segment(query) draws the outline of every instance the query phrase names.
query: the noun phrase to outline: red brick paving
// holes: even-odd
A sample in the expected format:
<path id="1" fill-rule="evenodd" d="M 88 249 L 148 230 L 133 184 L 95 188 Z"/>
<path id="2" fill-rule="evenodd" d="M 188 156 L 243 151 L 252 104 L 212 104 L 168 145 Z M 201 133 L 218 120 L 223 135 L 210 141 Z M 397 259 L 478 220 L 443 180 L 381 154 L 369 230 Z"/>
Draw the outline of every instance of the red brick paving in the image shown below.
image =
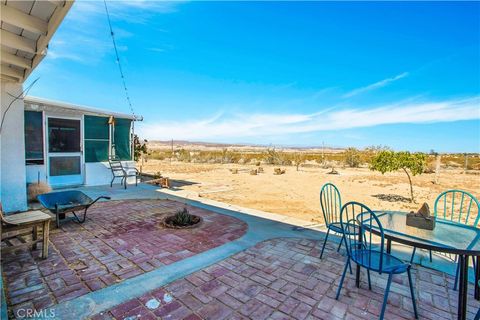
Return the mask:
<path id="1" fill-rule="evenodd" d="M 40 259 L 41 245 L 37 251 L 21 250 L 14 253 L 2 255 L 2 268 L 10 311 L 22 308 L 31 308 L 39 310 L 57 303 L 75 298 L 118 282 L 189 257 L 218 246 L 238 238 L 246 232 L 247 224 L 235 218 L 188 206 L 190 212 L 203 217 L 203 222 L 198 228 L 183 230 L 165 229 L 161 224 L 162 219 L 185 206 L 181 203 L 165 200 L 131 200 L 129 201 L 114 201 L 97 203 L 89 209 L 87 220 L 83 225 L 68 221 L 59 229 L 52 229 L 50 235 L 50 250 L 48 260 Z"/>
<path id="2" fill-rule="evenodd" d="M 149 293 L 139 298 L 131 300 L 99 315 L 94 316 L 92 320 L 111 319 L 233 319 L 369 319 L 377 319 L 380 311 L 386 280 L 385 275 L 372 274 L 373 291 L 369 291 L 366 282 L 366 274 L 362 274 L 361 289 L 356 289 L 353 275 L 347 275 L 340 299 L 335 301 L 335 295 L 345 258 L 330 247 L 323 259 L 318 259 L 321 242 L 301 239 L 274 239 L 262 243 L 223 261 Z M 440 272 L 415 265 L 412 273 L 416 290 L 417 304 L 421 319 L 456 319 L 457 292 L 452 290 L 453 278 Z M 406 275 L 394 276 L 386 312 L 385 319 L 414 319 Z M 473 319 L 474 314 L 480 305 L 469 292 L 469 318 Z M 144 305 L 153 298 L 160 302 L 160 306 L 152 311 Z"/>

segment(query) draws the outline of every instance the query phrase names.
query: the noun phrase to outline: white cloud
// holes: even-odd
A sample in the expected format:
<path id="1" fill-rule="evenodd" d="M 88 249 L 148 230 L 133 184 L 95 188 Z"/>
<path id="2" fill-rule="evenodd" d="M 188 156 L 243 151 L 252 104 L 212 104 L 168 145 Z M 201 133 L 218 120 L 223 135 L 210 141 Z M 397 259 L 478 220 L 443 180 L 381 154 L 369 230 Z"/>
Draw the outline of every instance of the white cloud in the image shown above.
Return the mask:
<path id="1" fill-rule="evenodd" d="M 404 72 L 400 74 L 393 77 L 382 80 L 364 87 L 359 88 L 351 91 L 343 95 L 343 98 L 347 98 L 363 93 L 383 87 L 395 81 L 399 80 L 408 76 L 409 74 L 408 72 Z"/>
<path id="2" fill-rule="evenodd" d="M 69 13 L 62 26 L 50 43 L 50 50 L 48 57 L 52 59 L 64 59 L 88 65 L 97 65 L 108 54 L 113 54 L 113 47 L 107 20 L 104 3 L 103 1 L 76 1 Z M 175 12 L 180 4 L 184 3 L 180 1 L 169 2 L 165 1 L 153 1 L 140 0 L 136 1 L 107 1 L 107 5 L 112 22 L 113 28 L 118 50 L 123 51 L 128 50 L 127 46 L 123 45 L 123 39 L 135 36 L 132 32 L 118 27 L 117 21 L 142 24 L 147 23 L 158 14 L 163 14 Z M 165 50 L 171 48 L 165 44 Z"/>
<path id="3" fill-rule="evenodd" d="M 407 123 L 413 124 L 480 119 L 480 96 L 470 98 L 433 102 L 408 102 L 404 104 L 391 104 L 378 107 L 363 109 L 348 109 L 338 110 L 330 109 L 312 114 L 235 114 L 231 115 L 219 114 L 207 119 L 183 121 L 162 121 L 155 123 L 148 123 L 148 116 L 145 123 L 138 126 L 138 130 L 142 137 L 149 139 L 157 139 L 166 140 L 170 139 L 199 140 L 258 137 L 263 137 L 334 130 L 348 129 L 362 127 L 371 127 L 379 125 Z"/>

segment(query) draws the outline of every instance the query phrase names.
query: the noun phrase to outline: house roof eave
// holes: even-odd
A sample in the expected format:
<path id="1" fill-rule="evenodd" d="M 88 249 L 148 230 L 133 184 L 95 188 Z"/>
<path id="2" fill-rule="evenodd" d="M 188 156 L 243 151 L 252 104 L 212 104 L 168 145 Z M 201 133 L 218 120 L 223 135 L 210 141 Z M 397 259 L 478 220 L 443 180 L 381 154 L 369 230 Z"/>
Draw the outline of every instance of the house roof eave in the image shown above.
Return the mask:
<path id="1" fill-rule="evenodd" d="M 86 114 L 104 116 L 113 116 L 118 118 L 122 118 L 129 119 L 135 121 L 142 121 L 144 117 L 135 115 L 123 113 L 86 106 L 74 104 L 42 98 L 30 96 L 26 96 L 24 99 L 25 104 L 43 106 L 51 107 L 69 110 L 76 111 Z"/>

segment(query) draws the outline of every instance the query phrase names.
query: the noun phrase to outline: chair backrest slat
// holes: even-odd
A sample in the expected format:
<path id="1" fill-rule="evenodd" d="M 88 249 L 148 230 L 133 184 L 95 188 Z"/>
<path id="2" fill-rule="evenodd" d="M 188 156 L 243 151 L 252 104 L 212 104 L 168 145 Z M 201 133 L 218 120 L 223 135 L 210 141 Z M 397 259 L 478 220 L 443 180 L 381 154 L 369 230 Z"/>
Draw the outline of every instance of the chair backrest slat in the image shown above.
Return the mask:
<path id="1" fill-rule="evenodd" d="M 384 233 L 383 228 L 377 216 L 366 205 L 356 202 L 348 202 L 341 208 L 340 221 L 346 242 L 347 255 L 356 262 L 361 259 L 359 262 L 368 268 L 378 267 L 382 271 L 384 247 Z M 374 261 L 371 253 L 374 251 L 379 252 L 379 261 Z M 358 254 L 358 250 L 362 250 L 362 252 L 368 254 Z"/>
<path id="2" fill-rule="evenodd" d="M 437 218 L 471 226 L 477 226 L 480 218 L 480 203 L 471 193 L 461 190 L 448 190 L 443 192 L 436 198 L 434 206 L 434 216 Z"/>
<path id="3" fill-rule="evenodd" d="M 337 187 L 331 183 L 327 183 L 322 186 L 320 193 L 320 203 L 325 222 L 328 227 L 331 223 L 340 222 L 341 202 L 341 196 L 339 191 Z"/>
<path id="4" fill-rule="evenodd" d="M 120 175 L 124 175 L 124 169 L 121 161 L 115 158 L 111 159 L 109 159 L 109 162 L 112 173 L 115 176 L 118 172 Z"/>

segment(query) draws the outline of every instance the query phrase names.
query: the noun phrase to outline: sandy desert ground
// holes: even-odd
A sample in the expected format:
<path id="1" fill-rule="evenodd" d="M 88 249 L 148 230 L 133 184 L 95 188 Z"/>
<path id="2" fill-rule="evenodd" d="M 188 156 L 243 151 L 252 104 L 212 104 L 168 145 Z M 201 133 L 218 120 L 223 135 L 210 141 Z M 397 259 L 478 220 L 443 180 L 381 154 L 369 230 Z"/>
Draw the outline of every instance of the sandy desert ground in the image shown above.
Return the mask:
<path id="1" fill-rule="evenodd" d="M 476 197 L 480 197 L 480 173 L 475 171 L 467 174 L 458 169 L 444 169 L 439 175 L 438 184 L 433 183 L 435 174 L 424 174 L 413 177 L 414 191 L 417 203 L 409 203 L 409 186 L 406 174 L 401 172 L 383 174 L 364 168 L 338 168 L 339 175 L 326 174 L 331 170 L 317 167 L 301 167 L 298 172 L 293 166 L 284 167 L 287 173 L 274 176 L 273 171 L 276 166 L 262 165 L 264 172 L 257 175 L 249 175 L 250 170 L 255 169 L 255 165 L 221 164 L 203 164 L 179 162 L 171 162 L 167 160 L 149 160 L 142 167 L 142 172 L 153 173 L 159 172 L 175 181 L 174 185 L 178 188 L 198 193 L 202 197 L 246 207 L 282 214 L 315 222 L 323 222 L 319 205 L 319 192 L 322 185 L 327 182 L 332 182 L 339 188 L 343 202 L 354 200 L 361 202 L 376 210 L 401 210 L 408 211 L 418 209 L 423 202 L 427 202 L 433 211 L 434 198 L 441 192 L 448 189 L 462 189 L 473 193 Z M 232 174 L 230 169 L 238 169 L 238 174 Z"/>

